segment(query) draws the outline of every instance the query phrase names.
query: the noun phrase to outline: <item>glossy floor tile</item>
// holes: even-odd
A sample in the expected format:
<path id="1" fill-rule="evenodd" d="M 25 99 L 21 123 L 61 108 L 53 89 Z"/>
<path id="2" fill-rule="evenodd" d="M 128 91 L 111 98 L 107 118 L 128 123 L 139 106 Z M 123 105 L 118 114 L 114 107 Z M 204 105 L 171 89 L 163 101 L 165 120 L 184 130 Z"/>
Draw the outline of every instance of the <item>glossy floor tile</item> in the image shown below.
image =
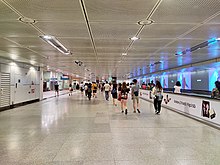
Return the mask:
<path id="1" fill-rule="evenodd" d="M 143 165 L 216 165 L 220 165 L 220 131 L 208 126 L 163 108 L 161 115 L 155 116 L 152 103 L 141 100 L 141 114 L 135 113 L 134 115 L 130 99 L 128 103 L 128 115 L 122 114 L 119 105 L 116 107 L 112 105 L 112 100 L 106 102 L 102 93 L 99 93 L 97 98 L 90 101 L 80 93 L 74 93 L 73 96 L 63 95 L 32 104 L 6 111 L 0 113 L 0 164 L 7 165 L 28 165 L 32 164 L 41 165 L 70 165 Z"/>

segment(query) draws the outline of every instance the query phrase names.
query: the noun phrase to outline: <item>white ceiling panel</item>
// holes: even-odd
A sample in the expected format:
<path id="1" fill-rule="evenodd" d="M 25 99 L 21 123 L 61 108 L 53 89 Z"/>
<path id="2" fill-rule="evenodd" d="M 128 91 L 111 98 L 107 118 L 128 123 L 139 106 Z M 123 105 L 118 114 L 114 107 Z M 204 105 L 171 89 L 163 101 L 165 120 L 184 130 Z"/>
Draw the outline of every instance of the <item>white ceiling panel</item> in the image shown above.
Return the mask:
<path id="1" fill-rule="evenodd" d="M 39 22 L 35 25 L 40 29 L 46 34 L 48 35 L 52 35 L 59 38 L 60 37 L 70 37 L 83 38 L 87 38 L 89 37 L 87 28 L 85 23 L 81 23 L 67 22 Z"/>
<path id="2" fill-rule="evenodd" d="M 220 27 L 219 29 L 220 26 L 217 24 L 206 24 L 204 25 L 192 32 L 185 36 L 184 38 L 193 38 L 191 39 L 195 38 L 204 39 L 204 41 L 208 40 L 212 38 L 216 38 L 220 37 L 220 29 L 219 31 Z"/>
<path id="3" fill-rule="evenodd" d="M 18 45 L 14 43 L 3 38 L 0 38 L 0 47 L 20 47 Z"/>
<path id="4" fill-rule="evenodd" d="M 74 51 L 74 48 L 81 47 L 81 48 L 84 47 L 91 48 L 92 46 L 91 42 L 89 38 L 68 38 L 70 37 L 65 38 L 61 37 L 63 38 L 58 38 L 63 45 L 68 48 L 73 48 Z"/>
<path id="5" fill-rule="evenodd" d="M 205 41 L 201 39 L 200 40 L 198 39 L 181 39 L 179 40 L 178 40 L 173 43 L 169 45 L 169 47 L 173 47 L 177 49 L 180 48 L 186 49 L 192 47 L 201 43 Z"/>
<path id="6" fill-rule="evenodd" d="M 148 68 L 148 72 L 152 72 L 196 62 L 203 61 L 220 57 L 219 43 L 212 44 L 209 47 L 203 48 L 183 57 L 176 57 L 175 53 L 194 46 L 212 38 L 220 38 L 220 17 L 219 13 L 220 5 L 219 0 L 164 0 L 159 4 L 157 8 L 152 8 L 159 0 L 137 0 L 133 1 L 123 0 L 83 0 L 85 11 L 81 6 L 81 0 L 4 0 L 9 6 L 0 1 L 0 57 L 12 59 L 25 62 L 35 61 L 36 65 L 53 66 L 58 69 L 66 70 L 73 73 L 74 71 L 80 74 L 85 74 L 85 68 L 74 64 L 74 60 L 80 60 L 91 70 L 90 72 L 109 75 L 117 70 L 117 74 L 124 75 L 130 71 L 134 71 L 141 67 L 145 67 L 154 62 L 162 61 L 161 65 L 154 68 Z M 73 53 L 72 56 L 66 56 L 62 54 L 53 47 L 39 38 L 41 34 L 53 35 L 68 49 Z M 150 19 L 156 21 L 151 25 L 145 26 L 140 30 L 141 26 L 136 23 L 147 17 L 152 10 Z M 33 25 L 21 23 L 17 20 L 19 16 L 23 16 L 35 19 L 38 22 Z M 139 33 L 140 40 L 136 41 L 133 44 L 129 38 Z M 127 51 L 127 57 L 121 55 Z M 215 18 L 210 18 L 215 13 Z M 43 56 L 50 57 L 46 60 Z"/>
<path id="7" fill-rule="evenodd" d="M 94 38 L 95 38 L 95 41 L 101 39 L 111 39 L 120 40 L 120 39 L 124 40 L 128 39 L 129 41 L 129 38 L 134 36 L 139 28 L 139 26 L 135 24 L 131 24 L 109 23 L 91 23 L 91 26 Z"/>
<path id="8" fill-rule="evenodd" d="M 195 25 L 181 24 L 153 24 L 151 25 L 146 27 L 141 33 L 139 37 L 142 38 L 171 38 L 175 38 L 179 36 L 187 31 L 193 27 Z"/>
<path id="9" fill-rule="evenodd" d="M 40 35 L 37 31 L 30 26 L 26 24 L 22 23 L 18 22 L 20 21 L 14 22 L 8 22 L 4 21 L 6 22 L 1 22 L 0 29 L 0 36 L 3 37 L 30 37 L 28 36 L 32 37 Z"/>
<path id="10" fill-rule="evenodd" d="M 137 48 L 140 47 L 148 48 L 148 47 L 152 48 L 150 47 L 162 47 L 164 46 L 173 40 L 173 38 L 169 39 L 157 38 L 144 38 L 144 36 L 139 40 L 137 41 L 139 42 L 135 42 L 133 46 Z"/>
<path id="11" fill-rule="evenodd" d="M 128 40 L 127 38 L 123 40 L 117 39 L 99 39 L 95 40 L 96 47 L 104 47 L 113 48 L 118 47 L 124 49 L 127 47 L 130 42 L 130 40 Z"/>
<path id="12" fill-rule="evenodd" d="M 150 12 L 154 5 L 156 4 L 157 0 L 137 0 L 133 1 L 123 0 L 113 0 L 115 1 L 109 0 L 110 1 L 102 0 L 85 0 L 85 4 L 88 12 L 90 22 L 97 21 L 101 21 L 122 22 L 131 22 L 135 23 L 139 21 L 140 20 L 145 19 Z"/>
<path id="13" fill-rule="evenodd" d="M 15 21 L 20 17 L 10 9 L 2 2 L 0 0 L 0 19 L 1 17 L 0 22 L 9 21 Z"/>
<path id="14" fill-rule="evenodd" d="M 28 37 L 24 37 L 20 36 L 22 37 L 8 37 L 6 38 L 13 42 L 17 43 L 26 47 L 37 47 L 48 46 L 48 44 L 37 36 Z"/>
<path id="15" fill-rule="evenodd" d="M 210 21 L 209 20 L 208 24 L 220 24 L 220 14 L 214 18 Z"/>
<path id="16" fill-rule="evenodd" d="M 163 0 L 161 4 L 154 14 L 153 14 L 152 18 L 155 22 L 162 23 L 199 23 L 203 21 L 219 11 L 220 7 L 220 5 L 219 0 Z"/>
<path id="17" fill-rule="evenodd" d="M 148 55 L 155 52 L 155 51 L 159 49 L 159 47 L 144 47 L 146 48 L 142 47 L 141 48 L 139 47 L 133 46 L 133 48 L 129 50 L 129 54 L 143 55 L 144 54 L 147 56 Z"/>
<path id="18" fill-rule="evenodd" d="M 34 19 L 42 21 L 43 20 L 50 20 L 55 21 L 60 20 L 58 21 L 70 20 L 78 22 L 84 22 L 83 20 L 83 16 L 82 14 L 80 5 L 78 0 L 8 0 L 6 1 L 15 8 L 21 13 L 25 16 Z"/>
<path id="19" fill-rule="evenodd" d="M 115 48 L 107 47 L 99 47 L 96 49 L 99 56 L 100 55 L 103 53 L 106 53 L 110 54 L 114 53 L 118 53 L 118 55 L 122 55 L 120 54 L 124 52 L 124 49 L 119 47 L 113 47 Z"/>

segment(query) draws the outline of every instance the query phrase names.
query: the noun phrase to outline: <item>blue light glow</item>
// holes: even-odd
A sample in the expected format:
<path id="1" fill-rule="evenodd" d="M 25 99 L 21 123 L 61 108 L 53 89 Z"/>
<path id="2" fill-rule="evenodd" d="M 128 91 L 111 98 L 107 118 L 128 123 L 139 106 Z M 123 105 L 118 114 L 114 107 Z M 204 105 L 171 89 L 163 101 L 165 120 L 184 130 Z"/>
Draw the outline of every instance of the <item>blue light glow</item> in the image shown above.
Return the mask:
<path id="1" fill-rule="evenodd" d="M 215 80 L 216 82 L 219 76 L 218 71 L 214 69 L 213 69 L 209 71 L 209 89 L 211 92 L 214 87 L 215 89 Z"/>
<path id="2" fill-rule="evenodd" d="M 213 39 L 208 40 L 208 44 L 213 44 L 219 41 L 218 40 L 217 38 L 211 38 Z"/>

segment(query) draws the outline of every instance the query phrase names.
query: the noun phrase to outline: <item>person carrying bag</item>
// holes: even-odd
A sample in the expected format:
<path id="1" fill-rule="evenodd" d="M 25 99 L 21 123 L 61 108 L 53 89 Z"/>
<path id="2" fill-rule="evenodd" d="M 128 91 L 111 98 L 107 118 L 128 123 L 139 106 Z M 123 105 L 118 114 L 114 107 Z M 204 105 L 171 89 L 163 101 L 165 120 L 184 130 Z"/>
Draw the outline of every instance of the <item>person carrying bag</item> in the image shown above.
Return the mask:
<path id="1" fill-rule="evenodd" d="M 154 96 L 154 102 L 155 114 L 159 115 L 161 110 L 161 106 L 163 98 L 163 89 L 160 82 L 158 81 L 156 81 L 156 86 L 153 88 L 152 93 Z"/>

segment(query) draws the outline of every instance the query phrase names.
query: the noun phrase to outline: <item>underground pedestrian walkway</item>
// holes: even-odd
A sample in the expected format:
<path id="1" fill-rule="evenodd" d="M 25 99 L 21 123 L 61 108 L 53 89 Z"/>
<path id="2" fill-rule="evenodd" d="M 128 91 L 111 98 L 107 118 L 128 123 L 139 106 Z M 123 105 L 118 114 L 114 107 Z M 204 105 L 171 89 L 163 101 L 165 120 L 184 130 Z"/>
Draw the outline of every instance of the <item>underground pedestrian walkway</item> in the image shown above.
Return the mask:
<path id="1" fill-rule="evenodd" d="M 128 106 L 129 111 L 128 115 L 121 114 L 119 106 L 114 108 L 111 101 L 105 101 L 103 95 L 99 94 L 97 99 L 89 101 L 79 93 L 74 93 L 73 96 L 64 95 L 21 107 L 6 111 L 0 113 L 0 164 L 5 165 L 28 165 L 32 164 L 41 165 L 76 165 L 160 165 L 220 165 L 220 131 L 166 109 L 162 109 L 161 115 L 155 115 L 152 104 L 142 100 L 141 103 L 142 114 L 133 114 L 130 100 Z"/>

